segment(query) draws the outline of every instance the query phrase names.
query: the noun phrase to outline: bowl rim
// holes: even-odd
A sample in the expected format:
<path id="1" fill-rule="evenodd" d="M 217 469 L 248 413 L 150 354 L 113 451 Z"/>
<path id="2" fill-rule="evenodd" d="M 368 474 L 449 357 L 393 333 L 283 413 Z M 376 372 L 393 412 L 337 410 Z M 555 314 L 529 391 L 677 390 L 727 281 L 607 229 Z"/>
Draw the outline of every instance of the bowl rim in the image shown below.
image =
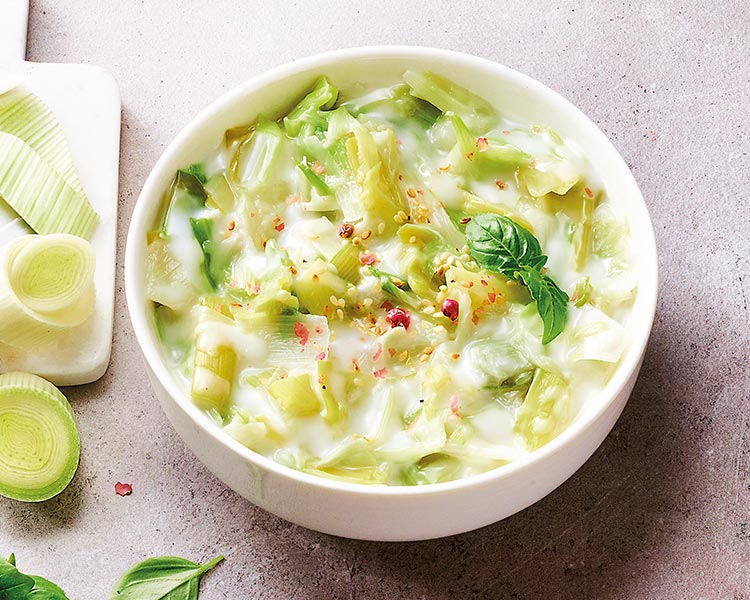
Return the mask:
<path id="1" fill-rule="evenodd" d="M 223 93 L 191 119 L 167 146 L 148 175 L 134 207 L 127 236 L 124 268 L 126 298 L 131 322 L 143 357 L 164 389 L 198 429 L 227 450 L 238 454 L 246 461 L 282 477 L 326 491 L 369 497 L 414 496 L 434 496 L 508 479 L 543 462 L 592 428 L 627 386 L 632 374 L 639 369 L 653 325 L 658 295 L 658 266 L 655 236 L 649 212 L 636 181 L 619 152 L 596 124 L 571 102 L 546 85 L 527 75 L 492 60 L 461 52 L 431 47 L 404 45 L 378 45 L 349 48 L 323 52 L 274 67 L 239 84 Z M 545 445 L 509 463 L 486 472 L 451 481 L 417 486 L 396 486 L 344 482 L 310 474 L 287 467 L 244 446 L 208 420 L 199 408 L 190 401 L 167 370 L 155 344 L 149 334 L 144 306 L 145 297 L 136 297 L 135 292 L 143 265 L 136 262 L 138 245 L 143 241 L 136 238 L 145 230 L 145 216 L 150 203 L 161 199 L 164 190 L 158 186 L 166 167 L 200 127 L 252 91 L 312 69 L 323 70 L 332 63 L 371 59 L 443 59 L 452 64 L 462 64 L 486 71 L 492 76 L 513 80 L 547 103 L 556 105 L 588 125 L 619 161 L 629 194 L 629 199 L 643 210 L 648 230 L 640 232 L 644 243 L 639 247 L 640 269 L 638 296 L 645 295 L 641 305 L 642 312 L 630 332 L 631 343 L 612 376 L 600 394 L 604 400 L 594 409 L 578 415 L 566 429 Z"/>

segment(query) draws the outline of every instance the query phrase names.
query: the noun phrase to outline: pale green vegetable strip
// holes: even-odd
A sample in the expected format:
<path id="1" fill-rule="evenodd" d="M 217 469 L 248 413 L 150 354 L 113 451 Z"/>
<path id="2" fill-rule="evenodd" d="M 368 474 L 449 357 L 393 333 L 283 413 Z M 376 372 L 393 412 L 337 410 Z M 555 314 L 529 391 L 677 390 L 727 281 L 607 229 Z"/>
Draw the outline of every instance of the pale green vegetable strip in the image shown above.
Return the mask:
<path id="1" fill-rule="evenodd" d="M 311 375 L 307 373 L 299 373 L 278 379 L 268 386 L 268 391 L 283 411 L 295 416 L 313 415 L 321 410 L 320 400 L 312 386 Z"/>
<path id="2" fill-rule="evenodd" d="M 28 235 L 14 240 L 7 249 L 0 268 L 0 342 L 19 348 L 31 348 L 49 342 L 61 333 L 86 321 L 94 311 L 95 301 L 94 277 L 95 263 L 95 254 L 89 243 L 75 236 L 64 234 L 46 236 Z"/>
<path id="3" fill-rule="evenodd" d="M 488 102 L 464 88 L 441 76 L 431 72 L 410 71 L 404 73 L 404 80 L 411 86 L 413 95 L 430 103 L 443 112 L 453 111 L 465 118 L 471 119 L 475 124 L 486 126 L 495 112 L 493 108 Z"/>
<path id="4" fill-rule="evenodd" d="M 359 255 L 359 250 L 353 244 L 346 244 L 333 256 L 330 262 L 336 269 L 339 276 L 343 279 L 355 285 L 360 281 L 361 277 Z"/>
<path id="5" fill-rule="evenodd" d="M 73 188 L 33 149 L 15 136 L 0 131 L 0 195 L 24 220 L 35 231 L 40 234 L 59 233 L 67 233 L 89 239 L 98 221 L 98 216 L 84 195 Z"/>
<path id="6" fill-rule="evenodd" d="M 46 500 L 60 493 L 69 484 L 77 469 L 80 452 L 80 441 L 74 414 L 68 402 L 61 392 L 46 380 L 28 373 L 12 372 L 0 375 L 0 480 L 0 495 L 27 502 L 37 502 Z"/>
<path id="7" fill-rule="evenodd" d="M 44 102 L 34 95 L 17 88 L 0 95 L 0 131 L 13 135 L 23 141 L 40 155 L 65 181 L 76 192 L 83 195 L 84 191 L 78 178 L 73 160 L 66 142 L 62 128 L 54 115 Z"/>
<path id="8" fill-rule="evenodd" d="M 205 408 L 213 408 L 223 415 L 227 412 L 234 379 L 237 359 L 236 351 L 229 345 L 217 340 L 212 334 L 212 328 L 223 325 L 233 325 L 233 320 L 212 309 L 202 308 L 200 317 L 202 328 L 198 330 L 196 337 L 191 388 L 191 396 L 195 402 Z"/>
<path id="9" fill-rule="evenodd" d="M 538 368 L 523 404 L 517 414 L 514 430 L 525 438 L 529 450 L 535 450 L 552 440 L 563 430 L 567 427 L 570 419 L 569 395 L 566 382 L 561 376 Z"/>

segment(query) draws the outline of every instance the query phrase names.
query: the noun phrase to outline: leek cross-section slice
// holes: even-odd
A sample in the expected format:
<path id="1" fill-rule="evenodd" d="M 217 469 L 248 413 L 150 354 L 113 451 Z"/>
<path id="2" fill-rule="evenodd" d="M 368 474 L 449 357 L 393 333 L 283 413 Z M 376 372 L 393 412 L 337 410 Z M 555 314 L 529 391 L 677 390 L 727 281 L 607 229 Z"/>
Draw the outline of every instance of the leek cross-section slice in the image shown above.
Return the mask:
<path id="1" fill-rule="evenodd" d="M 0 132 L 0 195 L 23 219 L 33 230 L 40 234 L 63 233 L 73 234 L 85 239 L 89 239 L 98 221 L 98 216 L 83 193 L 76 190 L 36 151 L 18 137 L 4 132 Z"/>
<path id="2" fill-rule="evenodd" d="M 66 234 L 54 234 L 49 236 L 29 235 L 15 239 L 8 247 L 0 267 L 0 342 L 19 348 L 32 348 L 50 341 L 65 330 L 80 325 L 90 317 L 95 308 L 95 290 L 94 286 L 95 254 L 90 244 L 81 238 Z"/>
<path id="3" fill-rule="evenodd" d="M 73 411 L 63 394 L 49 382 L 32 374 L 12 372 L 0 375 L 0 495 L 27 502 L 40 502 L 59 494 L 69 484 L 78 466 L 80 451 L 80 440 Z"/>

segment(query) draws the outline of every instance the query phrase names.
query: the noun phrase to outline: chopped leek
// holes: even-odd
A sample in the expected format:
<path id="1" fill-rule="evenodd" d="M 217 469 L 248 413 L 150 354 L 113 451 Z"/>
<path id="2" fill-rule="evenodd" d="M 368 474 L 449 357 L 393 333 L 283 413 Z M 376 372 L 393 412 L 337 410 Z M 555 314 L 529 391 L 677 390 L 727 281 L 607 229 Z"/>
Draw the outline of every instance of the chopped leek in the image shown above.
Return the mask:
<path id="1" fill-rule="evenodd" d="M 59 390 L 46 380 L 28 373 L 12 372 L 0 375 L 0 480 L 0 495 L 27 502 L 38 502 L 50 499 L 64 490 L 72 479 L 78 466 L 80 451 L 80 441 L 74 414 L 67 400 Z"/>
<path id="2" fill-rule="evenodd" d="M 95 258 L 94 251 L 89 243 L 78 237 L 66 234 L 53 234 L 48 236 L 30 235 L 19 237 L 7 247 L 0 271 L 0 342 L 20 348 L 32 348 L 49 342 L 61 333 L 86 321 L 94 312 L 95 296 L 94 282 Z"/>
<path id="3" fill-rule="evenodd" d="M 83 193 L 70 186 L 64 178 L 38 153 L 31 147 L 15 136 L 0 131 L 0 195 L 23 219 L 33 230 L 40 234 L 61 233 L 69 233 L 86 239 L 90 238 L 98 221 L 98 216 Z"/>

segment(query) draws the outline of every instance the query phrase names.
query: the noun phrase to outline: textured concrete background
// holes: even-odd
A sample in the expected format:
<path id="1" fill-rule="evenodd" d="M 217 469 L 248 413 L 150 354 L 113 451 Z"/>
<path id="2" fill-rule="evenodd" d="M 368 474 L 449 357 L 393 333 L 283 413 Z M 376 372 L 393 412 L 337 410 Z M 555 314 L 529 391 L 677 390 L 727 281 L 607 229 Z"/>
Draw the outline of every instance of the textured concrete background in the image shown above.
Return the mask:
<path id="1" fill-rule="evenodd" d="M 424 44 L 466 51 L 507 64 L 545 82 L 581 107 L 607 133 L 629 163 L 651 210 L 660 250 L 661 294 L 655 327 L 640 380 L 620 422 L 593 458 L 561 488 L 523 513 L 476 532 L 439 541 L 396 545 L 349 541 L 311 532 L 270 516 L 229 491 L 195 460 L 167 423 L 146 382 L 126 311 L 120 267 L 118 274 L 114 351 L 110 369 L 100 383 L 67 391 L 78 416 L 84 446 L 81 467 L 72 485 L 59 497 L 38 507 L 0 500 L 0 555 L 14 550 L 22 567 L 58 582 L 74 600 L 102 600 L 127 566 L 152 554 L 175 554 L 198 560 L 223 552 L 228 560 L 204 579 L 201 599 L 498 598 L 750 598 L 750 424 L 748 394 L 748 286 L 750 67 L 748 48 L 750 18 L 745 0 L 642 2 L 588 1 L 410 2 L 307 2 L 119 0 L 32 0 L 29 60 L 98 64 L 112 71 L 121 85 L 123 106 L 119 266 L 131 210 L 146 175 L 166 144 L 195 113 L 223 91 L 267 68 L 323 50 L 378 43 Z M 122 498 L 112 492 L 115 480 L 133 482 L 134 495 Z"/>

